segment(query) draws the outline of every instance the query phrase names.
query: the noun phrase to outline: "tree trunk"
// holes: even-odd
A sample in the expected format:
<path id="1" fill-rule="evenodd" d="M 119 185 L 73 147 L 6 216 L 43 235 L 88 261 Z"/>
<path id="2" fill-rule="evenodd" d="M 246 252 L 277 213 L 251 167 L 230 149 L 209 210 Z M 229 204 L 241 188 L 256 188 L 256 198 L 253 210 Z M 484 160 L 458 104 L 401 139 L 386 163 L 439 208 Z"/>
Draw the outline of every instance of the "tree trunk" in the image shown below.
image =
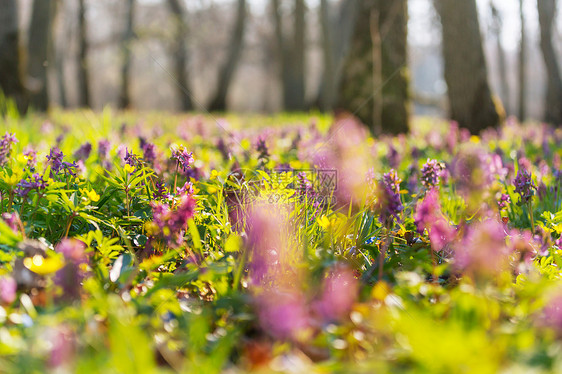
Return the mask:
<path id="1" fill-rule="evenodd" d="M 476 4 L 476 0 L 435 0 L 436 8 L 441 18 L 443 41 L 442 45 L 443 51 L 445 80 L 447 84 L 451 118 L 475 134 L 488 127 L 498 125 L 500 118 L 491 94 L 488 82 L 486 62 L 483 49 Z"/>
<path id="2" fill-rule="evenodd" d="M 174 67 L 177 91 L 182 111 L 188 111 L 193 109 L 192 101 L 189 92 L 188 75 L 186 71 L 187 65 L 187 49 L 185 41 L 188 33 L 186 22 L 185 10 L 183 8 L 179 0 L 167 0 L 168 6 L 174 18 L 175 36 L 172 45 L 172 53 L 174 57 Z"/>
<path id="3" fill-rule="evenodd" d="M 0 0 L 0 89 L 6 97 L 14 100 L 20 112 L 24 112 L 27 108 L 27 96 L 22 82 L 21 67 L 21 58 L 19 48 L 18 15 L 17 0 Z M 0 105 L 0 115 L 2 110 L 2 105 Z"/>
<path id="4" fill-rule="evenodd" d="M 131 103 L 130 96 L 130 77 L 132 53 L 132 42 L 134 38 L 134 24 L 135 4 L 135 0 L 127 0 L 126 13 L 126 28 L 122 38 L 121 47 L 123 55 L 121 70 L 121 83 L 119 101 L 118 105 L 120 109 L 129 108 Z"/>
<path id="5" fill-rule="evenodd" d="M 498 59 L 498 73 L 500 80 L 501 98 L 506 114 L 511 114 L 510 103 L 511 103 L 509 86 L 507 74 L 507 65 L 505 53 L 502 43 L 503 22 L 501 14 L 495 6 L 493 2 L 490 2 L 490 7 L 492 15 L 492 31 L 496 40 Z"/>
<path id="6" fill-rule="evenodd" d="M 52 0 L 34 0 L 33 3 L 28 46 L 28 62 L 27 73 L 29 77 L 30 101 L 31 105 L 37 110 L 42 111 L 46 111 L 49 105 L 48 92 L 47 72 L 49 60 L 48 57 L 48 47 L 50 39 L 52 15 Z"/>
<path id="7" fill-rule="evenodd" d="M 353 113 L 369 126 L 373 134 L 386 133 L 402 133 L 408 131 L 410 98 L 409 91 L 409 79 L 407 69 L 407 0 L 396 0 L 391 2 L 383 0 L 367 0 L 362 3 L 357 20 L 350 52 L 346 60 L 341 86 L 339 106 L 344 109 Z"/>
<path id="8" fill-rule="evenodd" d="M 79 102 L 79 107 L 90 107 L 91 105 L 90 101 L 89 86 L 89 67 L 87 53 L 88 55 L 88 43 L 87 28 L 86 15 L 85 0 L 79 0 L 79 43 L 78 66 L 78 80 Z M 129 105 L 128 88 L 125 87 L 126 104 L 125 107 Z M 130 19 L 129 27 L 132 29 L 132 15 Z M 123 72 L 129 74 L 128 69 Z M 126 46 L 127 50 L 129 50 L 129 46 Z M 124 83 L 128 86 L 128 81 Z M 131 57 L 125 57 L 129 59 Z M 131 64 L 128 61 L 127 64 Z"/>
<path id="9" fill-rule="evenodd" d="M 333 109 L 335 88 L 335 80 L 334 53 L 332 49 L 334 46 L 332 27 L 328 0 L 321 0 L 320 5 L 320 17 L 322 33 L 323 61 L 324 69 L 321 89 L 320 94 L 320 109 L 324 111 Z"/>
<path id="10" fill-rule="evenodd" d="M 304 110 L 306 106 L 305 99 L 305 16 L 306 8 L 304 0 L 295 0 L 294 15 L 294 28 L 291 40 L 286 40 L 284 33 L 279 0 L 273 0 L 273 11 L 275 27 L 275 32 L 281 64 L 281 75 L 284 109 L 291 111 L 299 111 Z"/>
<path id="11" fill-rule="evenodd" d="M 246 0 L 238 0 L 238 5 L 236 21 L 232 38 L 229 44 L 229 49 L 227 58 L 220 71 L 219 78 L 214 98 L 211 101 L 209 108 L 210 111 L 226 111 L 226 100 L 228 92 L 232 79 L 240 58 L 243 46 L 244 32 L 246 21 Z"/>
<path id="12" fill-rule="evenodd" d="M 69 23 L 65 21 L 67 15 L 65 5 L 63 0 L 56 0 L 57 6 L 54 29 L 62 30 L 61 36 L 53 42 L 55 58 L 54 59 L 55 63 L 57 87 L 59 96 L 59 105 L 63 108 L 68 107 L 68 103 L 65 82 L 66 82 L 64 68 L 65 52 L 69 42 L 69 36 L 72 31 L 68 29 Z"/>
<path id="13" fill-rule="evenodd" d="M 527 42 L 525 22 L 524 5 L 524 0 L 519 0 L 520 24 L 521 35 L 520 36 L 519 56 L 518 73 L 519 90 L 518 97 L 518 116 L 520 121 L 525 121 L 526 117 L 526 93 L 527 87 L 526 80 L 527 58 Z"/>
<path id="14" fill-rule="evenodd" d="M 351 40 L 353 36 L 354 28 L 360 6 L 360 0 L 344 0 L 340 2 L 336 16 L 329 17 L 329 0 L 322 0 L 320 8 L 321 15 L 320 15 L 322 30 L 323 53 L 324 67 L 323 79 L 320 80 L 315 100 L 313 105 L 325 111 L 333 110 L 339 98 L 337 89 L 340 85 L 344 64 L 350 48 Z M 330 61 L 326 60 L 331 57 Z"/>
<path id="15" fill-rule="evenodd" d="M 556 12 L 556 0 L 537 0 L 541 36 L 541 40 L 540 44 L 547 72 L 547 91 L 545 105 L 545 110 L 544 121 L 558 125 L 562 125 L 562 82 L 555 52 L 552 41 L 552 30 Z"/>

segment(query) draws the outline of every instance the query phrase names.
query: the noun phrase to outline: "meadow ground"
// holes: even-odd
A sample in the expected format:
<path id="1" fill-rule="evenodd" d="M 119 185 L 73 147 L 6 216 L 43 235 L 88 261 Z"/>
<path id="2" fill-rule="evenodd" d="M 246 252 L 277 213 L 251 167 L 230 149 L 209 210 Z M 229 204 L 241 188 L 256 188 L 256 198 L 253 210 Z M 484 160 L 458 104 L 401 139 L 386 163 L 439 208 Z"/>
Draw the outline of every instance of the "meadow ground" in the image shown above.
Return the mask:
<path id="1" fill-rule="evenodd" d="M 536 124 L 522 125 L 510 119 L 500 128 L 473 137 L 454 124 L 432 119 L 417 119 L 409 136 L 373 138 L 353 119 L 310 114 L 269 117 L 253 115 L 173 115 L 164 113 L 89 111 L 51 112 L 48 118 L 37 116 L 18 117 L 13 111 L 1 120 L 0 168 L 0 372 L 104 372 L 267 373 L 271 372 L 348 373 L 396 372 L 429 373 L 561 373 L 562 284 L 560 280 L 562 217 L 561 175 L 562 130 Z"/>

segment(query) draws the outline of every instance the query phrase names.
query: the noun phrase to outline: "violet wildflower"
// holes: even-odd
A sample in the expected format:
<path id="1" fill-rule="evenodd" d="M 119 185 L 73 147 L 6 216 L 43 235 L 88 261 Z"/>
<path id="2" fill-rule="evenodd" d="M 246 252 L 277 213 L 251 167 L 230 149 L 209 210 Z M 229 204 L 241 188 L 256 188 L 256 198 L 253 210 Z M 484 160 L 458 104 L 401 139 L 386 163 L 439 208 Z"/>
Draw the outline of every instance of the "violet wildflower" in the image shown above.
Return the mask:
<path id="1" fill-rule="evenodd" d="M 172 146 L 171 151 L 172 149 L 172 154 L 171 158 L 177 162 L 178 167 L 180 167 L 185 174 L 191 167 L 190 165 L 194 162 L 193 153 L 188 151 L 184 146 Z"/>
<path id="2" fill-rule="evenodd" d="M 297 340 L 302 333 L 309 327 L 309 323 L 310 317 L 306 305 L 306 300 L 299 292 L 284 292 L 277 290 L 273 291 L 261 294 L 256 299 L 258 306 L 258 316 L 261 327 L 268 333 L 274 337 L 280 339 L 288 339 Z"/>
<path id="3" fill-rule="evenodd" d="M 456 235 L 456 229 L 451 225 L 448 222 L 442 214 L 438 194 L 436 190 L 430 190 L 422 201 L 418 203 L 414 217 L 418 233 L 423 233 L 425 229 L 427 229 L 432 249 L 435 251 L 439 251 L 452 242 Z"/>
<path id="4" fill-rule="evenodd" d="M 398 218 L 399 213 L 404 209 L 400 197 L 400 186 L 401 180 L 394 169 L 389 172 L 384 174 L 382 182 L 379 188 L 376 205 L 376 209 L 379 214 L 379 221 L 387 227 L 391 227 L 394 220 Z"/>
<path id="5" fill-rule="evenodd" d="M 19 227 L 21 223 L 19 216 L 17 212 L 10 213 L 6 212 L 7 213 L 2 213 L 1 217 L 4 222 L 13 230 L 11 231 L 17 232 Z"/>
<path id="6" fill-rule="evenodd" d="M 135 167 L 138 167 L 141 163 L 138 156 L 132 152 L 129 152 L 128 148 L 125 149 L 125 154 L 124 158 L 125 164 Z"/>
<path id="7" fill-rule="evenodd" d="M 14 133 L 10 133 L 6 132 L 6 134 L 1 138 L 0 139 L 0 167 L 5 165 L 5 164 L 8 160 L 10 157 L 12 149 L 13 144 L 17 143 L 18 141 Z"/>
<path id="8" fill-rule="evenodd" d="M 534 194 L 534 192 L 537 188 L 532 179 L 531 174 L 524 169 L 519 169 L 516 177 L 513 182 L 515 188 L 515 192 L 520 195 L 520 200 L 519 204 L 524 204 L 529 202 Z"/>
<path id="9" fill-rule="evenodd" d="M 256 145 L 256 149 L 258 153 L 258 160 L 259 160 L 261 165 L 262 165 L 266 164 L 269 160 L 270 155 L 269 152 L 266 142 L 265 137 L 260 136 L 257 141 Z"/>
<path id="10" fill-rule="evenodd" d="M 92 147 L 91 143 L 87 142 L 83 144 L 82 144 L 77 151 L 73 155 L 76 160 L 83 160 L 81 161 L 87 160 L 87 159 L 90 155 L 92 148 Z"/>
<path id="11" fill-rule="evenodd" d="M 509 195 L 504 193 L 503 192 L 498 200 L 498 206 L 500 210 L 504 209 L 505 208 L 511 203 L 511 199 Z"/>
<path id="12" fill-rule="evenodd" d="M 61 298 L 67 300 L 74 300 L 79 298 L 81 289 L 80 284 L 85 275 L 81 265 L 87 263 L 88 259 L 85 252 L 86 247 L 84 243 L 75 239 L 64 239 L 54 248 L 58 253 L 62 253 L 65 259 L 66 265 L 56 273 L 54 278 L 55 284 L 61 287 L 63 291 Z"/>
<path id="13" fill-rule="evenodd" d="M 109 158 L 110 147 L 110 143 L 107 139 L 103 139 L 98 142 L 98 156 L 100 160 L 105 160 Z"/>
<path id="14" fill-rule="evenodd" d="M 424 187 L 429 188 L 435 187 L 439 184 L 441 173 L 445 169 L 445 165 L 442 163 L 432 159 L 427 159 L 427 162 L 423 166 L 421 170 L 421 182 Z"/>
<path id="15" fill-rule="evenodd" d="M 188 220 L 194 216 L 196 205 L 196 203 L 192 196 L 188 195 L 183 195 L 174 210 L 167 204 L 158 202 L 154 202 L 151 204 L 153 209 L 153 225 L 158 230 L 153 234 L 161 235 L 168 245 L 175 246 L 180 246 L 183 241 L 183 232 L 187 224 Z"/>
<path id="16" fill-rule="evenodd" d="M 57 369 L 63 372 L 71 365 L 76 354 L 77 346 L 77 340 L 76 335 L 71 328 L 64 326 L 59 326 L 51 329 L 50 333 L 46 338 L 47 341 L 51 342 L 51 347 L 48 362 L 49 368 Z"/>
<path id="17" fill-rule="evenodd" d="M 317 310 L 326 320 L 331 321 L 341 319 L 347 317 L 358 295 L 359 283 L 352 270 L 344 265 L 340 264 L 333 268 L 324 280 L 323 285 L 323 290 L 320 301 L 315 305 Z"/>
<path id="18" fill-rule="evenodd" d="M 156 199 L 166 200 L 169 196 L 168 190 L 164 182 L 162 181 L 156 181 L 155 186 L 155 190 L 153 193 L 153 198 Z"/>
<path id="19" fill-rule="evenodd" d="M 230 152 L 223 138 L 219 138 L 218 142 L 217 140 L 216 148 L 221 154 L 224 160 L 228 160 L 229 158 Z"/>
<path id="20" fill-rule="evenodd" d="M 26 179 L 21 180 L 16 186 L 15 193 L 22 197 L 26 197 L 30 191 L 35 190 L 38 192 L 44 190 L 48 186 L 48 182 L 43 179 L 43 177 L 36 173 Z"/>
<path id="21" fill-rule="evenodd" d="M 176 193 L 178 196 L 185 195 L 193 195 L 194 191 L 193 184 L 190 182 L 186 182 L 180 189 L 178 186 Z"/>
<path id="22" fill-rule="evenodd" d="M 26 157 L 27 161 L 26 167 L 27 167 L 29 171 L 35 171 L 37 161 L 36 157 L 37 153 L 36 151 L 30 148 L 29 148 L 22 153 Z"/>
<path id="23" fill-rule="evenodd" d="M 432 190 L 427 193 L 424 199 L 418 202 L 414 216 L 414 220 L 417 228 L 418 233 L 423 233 L 425 229 L 429 227 L 439 213 L 439 198 L 437 193 Z"/>
<path id="24" fill-rule="evenodd" d="M 400 154 L 399 153 L 395 147 L 391 144 L 389 146 L 389 150 L 387 156 L 388 162 L 391 168 L 398 168 L 400 164 L 401 158 Z"/>
<path id="25" fill-rule="evenodd" d="M 156 146 L 152 143 L 146 143 L 142 149 L 143 151 L 143 160 L 148 163 L 152 165 L 156 162 L 157 155 L 156 154 Z"/>
<path id="26" fill-rule="evenodd" d="M 51 177 L 57 174 L 61 171 L 65 171 L 67 174 L 74 175 L 76 174 L 76 170 L 77 164 L 73 162 L 74 163 L 68 163 L 70 162 L 63 161 L 64 155 L 62 151 L 56 147 L 52 147 L 48 156 L 46 157 L 51 167 Z"/>
<path id="27" fill-rule="evenodd" d="M 455 248 L 455 266 L 457 269 L 465 272 L 476 279 L 489 278 L 509 269 L 511 251 L 506 245 L 506 233 L 503 225 L 495 220 L 490 219 L 475 224 L 467 228 L 467 232 L 465 236 L 458 244 Z"/>

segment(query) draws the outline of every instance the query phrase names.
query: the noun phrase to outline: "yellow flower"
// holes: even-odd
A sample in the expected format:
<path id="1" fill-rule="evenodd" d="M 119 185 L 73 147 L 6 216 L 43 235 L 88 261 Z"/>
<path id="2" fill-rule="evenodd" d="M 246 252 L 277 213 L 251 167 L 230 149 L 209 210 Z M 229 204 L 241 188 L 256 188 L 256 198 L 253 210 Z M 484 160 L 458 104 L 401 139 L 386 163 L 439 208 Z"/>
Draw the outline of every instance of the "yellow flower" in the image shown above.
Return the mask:
<path id="1" fill-rule="evenodd" d="M 87 196 L 90 201 L 95 202 L 99 201 L 100 197 L 95 191 L 95 190 L 88 191 L 87 189 L 80 189 L 81 193 Z"/>
<path id="2" fill-rule="evenodd" d="M 217 178 L 219 174 L 217 170 L 213 170 L 211 171 L 210 180 L 213 180 Z"/>
<path id="3" fill-rule="evenodd" d="M 135 169 L 134 167 L 128 164 L 127 163 L 124 167 L 125 172 L 129 173 L 133 173 Z"/>
<path id="4" fill-rule="evenodd" d="M 330 220 L 326 215 L 322 215 L 324 216 L 318 218 L 317 221 L 319 226 L 326 230 L 327 230 L 334 225 L 335 221 L 334 219 Z"/>

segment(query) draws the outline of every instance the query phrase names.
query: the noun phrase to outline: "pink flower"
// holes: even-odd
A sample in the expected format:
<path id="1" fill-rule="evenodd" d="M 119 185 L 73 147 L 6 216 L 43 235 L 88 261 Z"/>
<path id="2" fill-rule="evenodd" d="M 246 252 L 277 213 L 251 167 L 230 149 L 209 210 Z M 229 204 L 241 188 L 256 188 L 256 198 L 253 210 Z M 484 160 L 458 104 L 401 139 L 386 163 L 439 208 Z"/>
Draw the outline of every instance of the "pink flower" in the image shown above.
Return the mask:
<path id="1" fill-rule="evenodd" d="M 471 275 L 476 278 L 494 276 L 510 268 L 510 254 L 513 252 L 506 246 L 506 234 L 504 226 L 492 218 L 478 223 L 467 228 L 467 232 L 464 238 L 455 246 L 455 257 L 454 264 L 457 269 Z"/>
<path id="2" fill-rule="evenodd" d="M 320 315 L 329 321 L 341 319 L 349 315 L 352 307 L 358 296 L 359 284 L 351 269 L 344 265 L 339 264 L 335 266 L 324 280 L 323 285 L 323 291 L 320 299 L 316 305 L 316 309 Z"/>
<path id="3" fill-rule="evenodd" d="M 303 296 L 299 293 L 271 291 L 257 297 L 258 309 L 258 315 L 261 327 L 267 332 L 278 339 L 297 339 L 300 332 L 303 332 L 309 325 L 309 314 Z"/>
<path id="4" fill-rule="evenodd" d="M 16 281 L 11 277 L 2 277 L 0 280 L 0 304 L 10 304 L 16 300 L 16 296 L 17 286 Z"/>

